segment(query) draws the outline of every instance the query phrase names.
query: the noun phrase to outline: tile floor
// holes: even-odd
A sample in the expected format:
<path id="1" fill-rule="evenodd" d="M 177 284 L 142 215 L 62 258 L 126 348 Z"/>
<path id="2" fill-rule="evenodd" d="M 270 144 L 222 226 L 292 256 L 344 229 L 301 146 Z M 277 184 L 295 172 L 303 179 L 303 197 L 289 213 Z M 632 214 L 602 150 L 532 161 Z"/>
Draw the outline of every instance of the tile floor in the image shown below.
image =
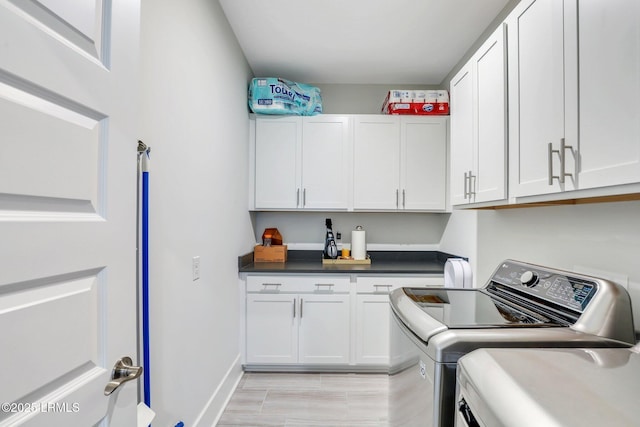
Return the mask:
<path id="1" fill-rule="evenodd" d="M 217 425 L 218 427 L 237 426 L 261 427 L 266 426 L 291 427 L 313 426 L 332 427 L 388 427 L 388 374 L 332 374 L 318 373 L 308 374 L 286 373 L 245 373 Z"/>

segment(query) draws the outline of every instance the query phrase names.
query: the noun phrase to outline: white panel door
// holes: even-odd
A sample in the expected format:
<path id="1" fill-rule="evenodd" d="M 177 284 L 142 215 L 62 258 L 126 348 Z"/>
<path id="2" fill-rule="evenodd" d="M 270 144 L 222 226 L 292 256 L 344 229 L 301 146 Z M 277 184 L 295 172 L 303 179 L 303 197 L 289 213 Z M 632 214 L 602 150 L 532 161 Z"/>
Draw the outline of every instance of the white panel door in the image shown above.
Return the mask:
<path id="1" fill-rule="evenodd" d="M 317 116 L 303 118 L 302 157 L 302 198 L 301 207 L 311 209 L 348 209 L 349 172 L 352 170 L 349 166 L 349 118 L 345 116 L 319 115 Z"/>
<path id="2" fill-rule="evenodd" d="M 504 27 L 500 26 L 491 37 L 481 48 L 474 57 L 477 129 L 477 139 L 475 155 L 475 173 L 471 180 L 475 202 L 482 202 L 506 199 L 506 181 L 507 167 L 506 132 L 507 128 L 506 119 L 506 62 L 504 36 Z"/>
<path id="3" fill-rule="evenodd" d="M 306 364 L 349 364 L 350 333 L 350 304 L 349 295 L 334 294 L 326 295 L 305 294 L 300 296 L 299 341 L 299 363 Z"/>
<path id="4" fill-rule="evenodd" d="M 591 1 L 581 1 L 578 7 L 580 95 L 579 99 L 580 131 L 580 164 L 579 185 L 581 189 L 631 183 L 640 181 L 640 2 L 636 0 L 610 0 L 605 2 Z"/>
<path id="5" fill-rule="evenodd" d="M 475 103 L 473 82 L 472 63 L 468 62 L 451 81 L 450 89 L 451 103 L 451 150 L 451 173 L 450 182 L 451 204 L 456 205 L 470 203 L 469 188 L 469 176 L 474 168 L 474 149 L 475 145 L 474 120 Z"/>
<path id="6" fill-rule="evenodd" d="M 247 294 L 246 319 L 246 354 L 247 363 L 296 363 L 298 359 L 298 324 L 297 299 L 295 295 L 279 294 Z"/>
<path id="7" fill-rule="evenodd" d="M 68 0 L 4 0 L 0 2 L 0 237 L 0 328 L 2 336 L 0 402 L 7 402 L 0 413 L 0 426 L 132 426 L 136 424 L 136 383 L 126 383 L 109 396 L 103 394 L 116 361 L 126 355 L 136 360 L 136 113 L 139 1 L 129 0 L 103 0 L 80 2 Z"/>
<path id="8" fill-rule="evenodd" d="M 447 119 L 439 117 L 401 117 L 401 163 L 400 167 L 401 175 L 401 208 L 408 210 L 444 210 L 446 206 L 447 142 Z"/>
<path id="9" fill-rule="evenodd" d="M 302 134 L 302 118 L 285 116 L 283 117 L 260 117 L 256 119 L 255 194 L 255 208 L 260 209 L 294 209 L 300 206 L 302 196 L 300 187 L 301 173 L 300 149 Z"/>
<path id="10" fill-rule="evenodd" d="M 513 153 L 510 162 L 512 175 L 510 181 L 514 196 L 524 196 L 557 192 L 566 189 L 555 179 L 549 186 L 549 174 L 558 175 L 560 168 L 559 155 L 551 154 L 552 171 L 548 168 L 549 160 L 548 144 L 552 142 L 554 151 L 558 149 L 561 139 L 565 138 L 565 35 L 563 7 L 563 1 L 553 0 L 527 0 L 518 4 L 507 20 L 508 31 L 509 91 L 509 117 L 510 147 Z M 577 141 L 567 141 L 568 146 Z"/>
<path id="11" fill-rule="evenodd" d="M 399 118 L 395 116 L 356 116 L 354 126 L 354 209 L 368 209 L 377 210 L 398 209 L 399 205 L 400 179 L 399 173 L 400 155 L 400 139 Z"/>
<path id="12" fill-rule="evenodd" d="M 389 342 L 390 308 L 388 294 L 377 295 L 367 294 L 357 294 L 356 311 L 356 364 L 375 365 L 388 365 L 390 353 Z"/>

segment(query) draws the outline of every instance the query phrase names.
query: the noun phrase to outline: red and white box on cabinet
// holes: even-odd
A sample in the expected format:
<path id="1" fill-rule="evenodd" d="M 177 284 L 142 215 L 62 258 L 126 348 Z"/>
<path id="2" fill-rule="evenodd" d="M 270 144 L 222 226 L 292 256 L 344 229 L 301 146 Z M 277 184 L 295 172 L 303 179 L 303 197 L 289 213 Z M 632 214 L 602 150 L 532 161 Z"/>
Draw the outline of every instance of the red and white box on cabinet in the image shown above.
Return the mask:
<path id="1" fill-rule="evenodd" d="M 404 115 L 449 115 L 449 98 L 447 90 L 390 90 L 387 95 L 382 106 L 381 113 L 385 114 Z"/>

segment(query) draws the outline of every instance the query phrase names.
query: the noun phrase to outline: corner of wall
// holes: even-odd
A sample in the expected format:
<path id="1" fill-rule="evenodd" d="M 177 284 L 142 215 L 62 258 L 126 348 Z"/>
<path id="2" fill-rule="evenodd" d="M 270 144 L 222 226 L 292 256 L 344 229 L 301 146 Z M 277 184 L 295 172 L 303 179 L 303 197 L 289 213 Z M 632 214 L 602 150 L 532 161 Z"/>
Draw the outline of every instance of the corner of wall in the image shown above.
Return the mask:
<path id="1" fill-rule="evenodd" d="M 243 373 L 240 353 L 233 362 L 223 379 L 220 382 L 218 386 L 193 424 L 194 427 L 208 427 L 215 426 L 221 418 L 225 408 L 232 396 L 236 388 L 242 377 Z"/>

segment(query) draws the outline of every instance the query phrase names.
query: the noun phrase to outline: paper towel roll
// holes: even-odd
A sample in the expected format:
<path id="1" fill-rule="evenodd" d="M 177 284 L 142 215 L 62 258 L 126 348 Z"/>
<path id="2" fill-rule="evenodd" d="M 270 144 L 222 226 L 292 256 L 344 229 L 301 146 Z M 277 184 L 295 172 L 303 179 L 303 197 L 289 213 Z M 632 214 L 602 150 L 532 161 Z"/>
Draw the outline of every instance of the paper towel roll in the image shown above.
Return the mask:
<path id="1" fill-rule="evenodd" d="M 367 254 L 366 247 L 366 243 L 365 230 L 361 226 L 357 226 L 355 230 L 352 231 L 351 240 L 351 256 L 356 260 L 362 260 L 366 259 Z"/>

